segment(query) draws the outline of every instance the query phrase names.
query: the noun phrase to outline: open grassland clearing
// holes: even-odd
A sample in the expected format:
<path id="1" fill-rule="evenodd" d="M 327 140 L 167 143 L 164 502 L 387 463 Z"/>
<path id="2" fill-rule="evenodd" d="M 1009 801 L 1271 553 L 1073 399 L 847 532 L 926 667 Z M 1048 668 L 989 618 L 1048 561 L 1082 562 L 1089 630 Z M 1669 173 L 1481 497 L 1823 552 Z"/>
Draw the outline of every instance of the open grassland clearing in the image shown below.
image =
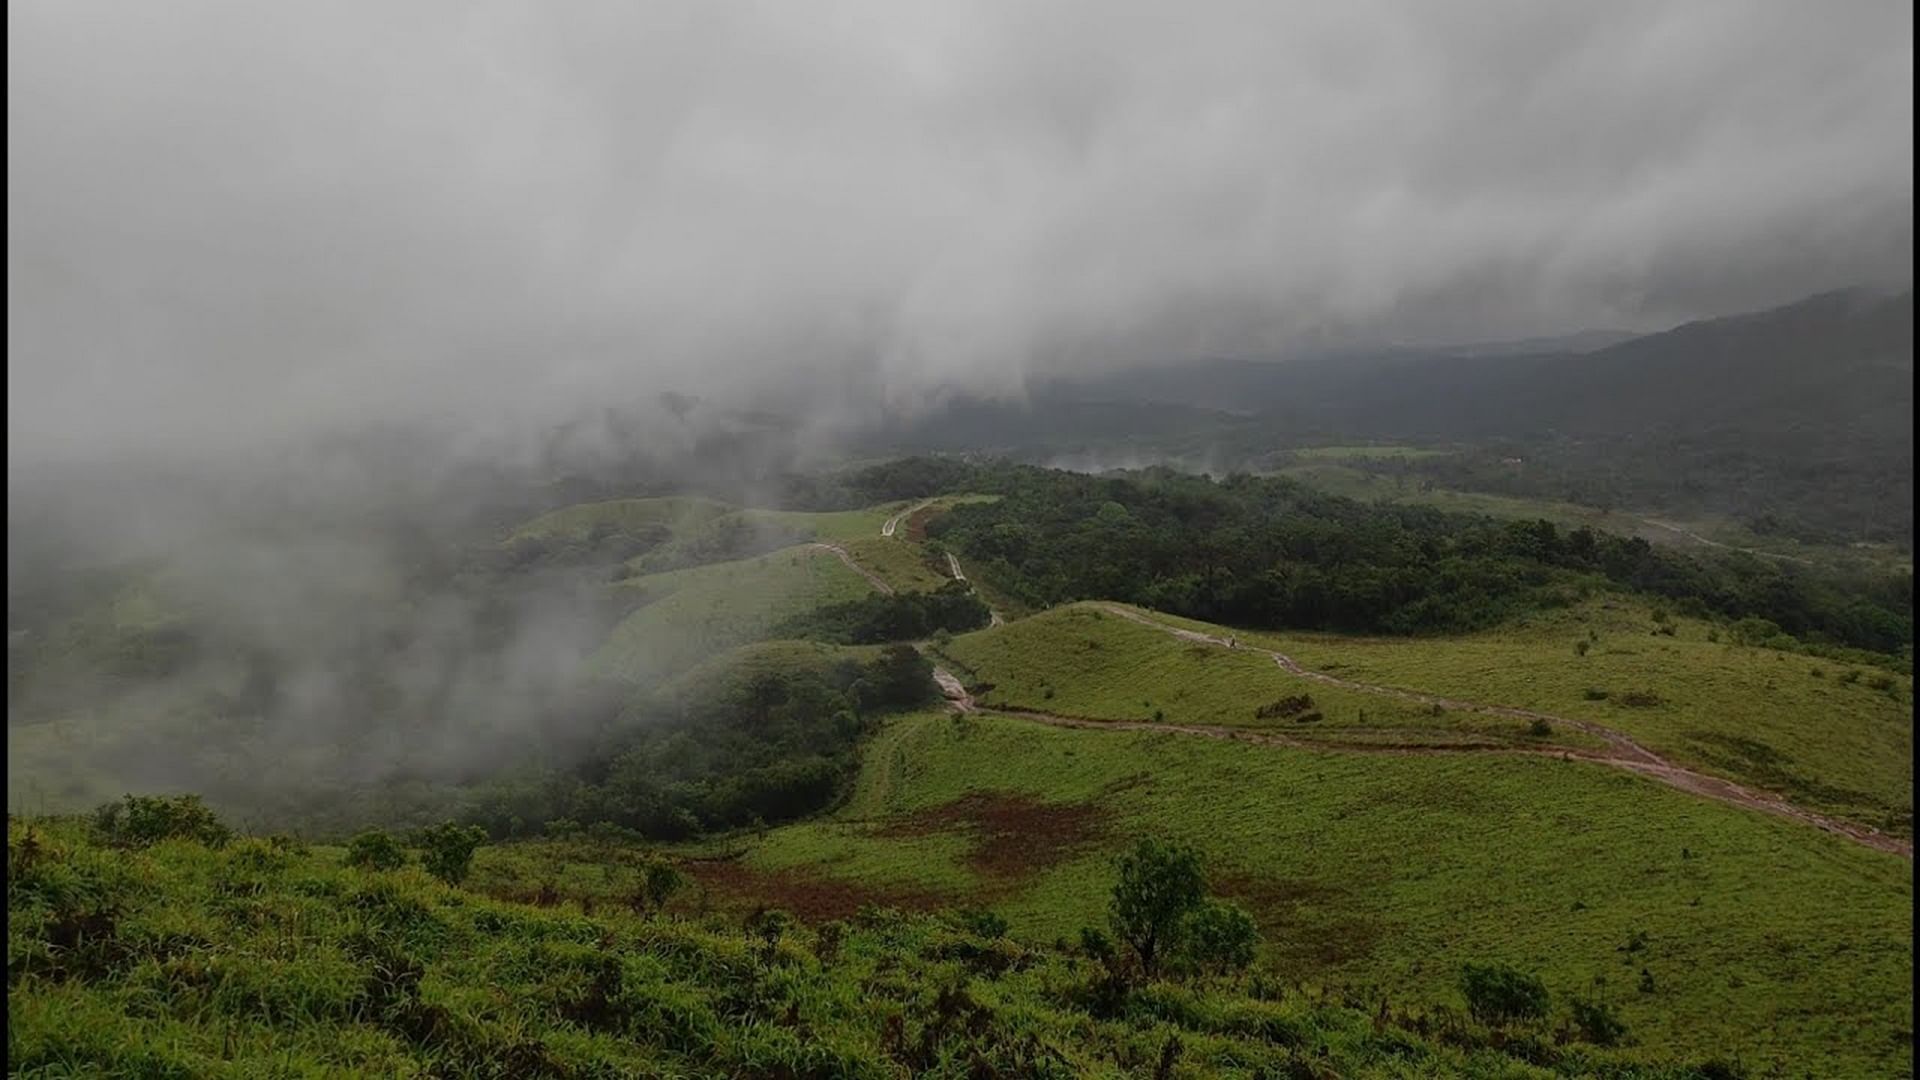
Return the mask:
<path id="1" fill-rule="evenodd" d="M 982 705 L 1109 721 L 1139 721 L 1274 729 L 1296 738 L 1338 740 L 1355 737 L 1420 746 L 1433 741 L 1456 742 L 1463 735 L 1530 746 L 1598 747 L 1599 740 L 1571 729 L 1533 735 L 1528 721 L 1464 711 L 1442 710 L 1327 685 L 1288 674 L 1265 655 L 1186 641 L 1120 617 L 1095 604 L 1074 604 L 1002 626 L 957 637 L 938 651 L 959 671 Z M 1223 639 L 1235 632 L 1219 629 Z"/>
<path id="2" fill-rule="evenodd" d="M 1439 996 L 1462 962 L 1500 960 L 1543 973 L 1551 984 L 1603 990 L 1651 1048 L 1735 1047 L 1754 1060 L 1820 1061 L 1832 1076 L 1904 1070 L 1911 1054 L 1911 864 L 1798 825 L 1711 802 L 1594 764 L 1505 756 L 1402 757 L 1269 749 L 1175 735 L 1054 729 L 1006 716 L 900 718 L 869 745 L 854 796 L 834 819 L 780 828 L 750 848 L 740 861 L 772 882 L 781 876 L 825 878 L 877 898 L 903 892 L 975 898 L 1009 917 L 1017 934 L 1046 940 L 1101 921 L 1110 856 L 1143 833 L 1193 843 L 1265 928 L 1271 960 L 1302 977 L 1385 987 L 1390 995 Z M 1019 833 L 1036 838 L 1002 851 L 1010 832 L 993 821 L 1021 821 Z"/>
<path id="3" fill-rule="evenodd" d="M 1912 676 L 1762 647 L 1734 644 L 1723 627 L 1653 609 L 1627 598 L 1602 598 L 1568 609 L 1537 613 L 1496 630 L 1454 637 L 1394 638 L 1240 632 L 1155 613 L 1160 622 L 1220 634 L 1236 633 L 1249 645 L 1280 651 L 1306 668 L 1348 680 L 1530 709 L 1606 725 L 1683 765 L 1786 796 L 1796 803 L 1900 835 L 1912 836 Z"/>
<path id="4" fill-rule="evenodd" d="M 872 588 L 860 574 L 846 566 L 833 551 L 819 547 L 797 547 L 754 558 L 628 579 L 612 588 L 636 593 L 641 606 L 616 625 L 608 640 L 588 663 L 597 673 L 633 678 L 677 672 L 697 664 L 715 652 L 754 640 L 783 619 L 826 605 L 865 596 Z"/>
<path id="5" fill-rule="evenodd" d="M 937 590 L 950 579 L 942 560 L 936 563 L 922 545 L 908 541 L 903 536 L 881 537 L 877 532 L 873 535 L 846 541 L 841 545 L 860 566 L 884 581 L 897 592 L 929 592 Z"/>

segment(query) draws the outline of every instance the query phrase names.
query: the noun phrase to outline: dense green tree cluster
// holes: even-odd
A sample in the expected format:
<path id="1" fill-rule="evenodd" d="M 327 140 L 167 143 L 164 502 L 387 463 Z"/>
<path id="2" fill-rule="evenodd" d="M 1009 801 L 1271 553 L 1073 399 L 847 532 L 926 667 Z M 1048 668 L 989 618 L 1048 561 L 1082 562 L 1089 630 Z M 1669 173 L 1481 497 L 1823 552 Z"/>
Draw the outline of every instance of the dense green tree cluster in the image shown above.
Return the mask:
<path id="1" fill-rule="evenodd" d="M 963 581 L 953 581 L 932 593 L 871 594 L 856 600 L 830 605 L 785 620 L 768 632 L 771 638 L 803 638 L 847 645 L 875 644 L 924 639 L 939 630 L 960 633 L 987 626 L 990 616 L 987 608 Z"/>
<path id="2" fill-rule="evenodd" d="M 964 483 L 1004 498 L 959 506 L 930 523 L 929 534 L 966 554 L 977 573 L 1031 606 L 1095 598 L 1120 600 L 1232 625 L 1397 633 L 1449 632 L 1483 627 L 1525 610 L 1567 601 L 1587 589 L 1609 585 L 1669 598 L 1694 613 L 1766 619 L 1795 638 L 1894 652 L 1912 643 L 1911 579 L 1853 581 L 1738 553 L 1702 557 L 1655 548 L 1644 540 L 1580 529 L 1565 531 L 1546 521 L 1503 522 L 1420 507 L 1366 504 L 1318 492 L 1286 479 L 1234 476 L 1220 482 L 1160 469 L 1098 477 L 1003 464 L 977 467 Z"/>
<path id="3" fill-rule="evenodd" d="M 496 837 L 531 831 L 550 821 L 607 822 L 655 839 L 681 839 L 709 831 L 791 820 L 827 807 L 838 798 L 855 770 L 854 749 L 874 717 L 889 710 L 924 705 L 938 698 L 929 663 L 909 646 L 892 646 L 871 662 L 844 661 L 825 670 L 758 674 L 714 696 L 678 703 L 631 703 L 607 720 L 603 737 L 577 759 L 584 764 L 491 783 L 477 792 L 473 817 Z"/>

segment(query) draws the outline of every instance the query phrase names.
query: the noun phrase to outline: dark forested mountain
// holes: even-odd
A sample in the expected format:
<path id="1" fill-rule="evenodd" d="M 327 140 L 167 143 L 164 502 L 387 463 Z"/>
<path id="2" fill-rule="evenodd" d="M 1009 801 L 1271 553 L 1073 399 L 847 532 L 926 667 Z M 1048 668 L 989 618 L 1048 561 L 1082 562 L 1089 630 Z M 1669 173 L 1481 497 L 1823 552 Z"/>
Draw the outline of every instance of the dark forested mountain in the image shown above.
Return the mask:
<path id="1" fill-rule="evenodd" d="M 1913 297 L 1851 290 L 1824 294 L 1769 311 L 1700 321 L 1585 352 L 1599 339 L 1588 336 L 1546 353 L 1486 346 L 1424 352 L 1401 350 L 1272 361 L 1221 359 L 1044 384 L 1026 406 L 958 405 L 897 438 L 898 444 L 944 448 L 969 439 L 1000 449 L 1159 445 L 1178 454 L 1203 445 L 1228 468 L 1243 467 L 1273 449 L 1322 441 L 1381 440 L 1450 444 L 1470 451 L 1422 465 L 1447 484 L 1581 502 L 1733 515 L 1758 528 L 1815 539 L 1910 541 L 1912 531 Z M 1103 439 L 1089 421 L 1111 419 Z"/>

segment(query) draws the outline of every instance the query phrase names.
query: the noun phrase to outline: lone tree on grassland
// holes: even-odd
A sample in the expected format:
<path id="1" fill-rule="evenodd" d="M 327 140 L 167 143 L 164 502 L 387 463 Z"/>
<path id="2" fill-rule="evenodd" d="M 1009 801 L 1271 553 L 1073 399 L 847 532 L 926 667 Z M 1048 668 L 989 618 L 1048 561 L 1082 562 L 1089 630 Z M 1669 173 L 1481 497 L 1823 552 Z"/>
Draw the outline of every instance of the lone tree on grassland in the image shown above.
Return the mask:
<path id="1" fill-rule="evenodd" d="M 1150 838 L 1141 840 L 1132 851 L 1118 859 L 1119 879 L 1113 889 L 1109 914 L 1116 934 L 1138 955 L 1143 973 L 1151 978 L 1165 952 L 1178 942 L 1186 920 L 1206 900 L 1206 884 L 1199 856 L 1188 847 L 1164 845 Z"/>

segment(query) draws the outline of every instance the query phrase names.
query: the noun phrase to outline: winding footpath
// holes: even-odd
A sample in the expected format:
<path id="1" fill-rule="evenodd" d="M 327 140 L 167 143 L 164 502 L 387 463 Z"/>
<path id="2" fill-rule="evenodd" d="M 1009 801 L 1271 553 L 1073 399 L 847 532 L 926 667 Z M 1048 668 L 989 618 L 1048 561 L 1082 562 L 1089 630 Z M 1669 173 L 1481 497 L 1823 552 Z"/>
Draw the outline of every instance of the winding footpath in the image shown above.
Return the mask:
<path id="1" fill-rule="evenodd" d="M 894 595 L 895 589 L 882 578 L 857 563 L 846 549 L 835 544 L 823 542 L 814 542 L 805 546 L 826 550 L 837 556 L 846 566 L 863 577 L 879 592 L 886 595 Z"/>
<path id="2" fill-rule="evenodd" d="M 932 505 L 935 500 L 925 500 L 889 518 L 881 527 L 881 537 L 894 537 L 899 524 L 921 510 Z M 891 594 L 894 590 L 858 567 L 844 550 L 831 545 L 816 545 L 832 548 L 849 565 L 860 571 L 883 592 Z M 955 556 L 949 551 L 946 555 L 953 579 L 964 582 L 968 580 Z M 1005 621 L 1001 615 L 989 605 L 989 627 L 1002 626 Z"/>
<path id="3" fill-rule="evenodd" d="M 934 500 L 925 500 L 898 513 L 886 520 L 882 525 L 880 536 L 885 537 L 892 537 L 901 523 L 919 511 L 931 505 Z"/>
<path id="4" fill-rule="evenodd" d="M 1650 518 L 1640 518 L 1644 524 L 1670 532 L 1700 544 L 1725 550 L 1742 552 L 1760 557 L 1806 565 L 1814 565 L 1811 559 L 1752 548 L 1735 546 L 1710 539 L 1682 526 L 1661 520 Z"/>

